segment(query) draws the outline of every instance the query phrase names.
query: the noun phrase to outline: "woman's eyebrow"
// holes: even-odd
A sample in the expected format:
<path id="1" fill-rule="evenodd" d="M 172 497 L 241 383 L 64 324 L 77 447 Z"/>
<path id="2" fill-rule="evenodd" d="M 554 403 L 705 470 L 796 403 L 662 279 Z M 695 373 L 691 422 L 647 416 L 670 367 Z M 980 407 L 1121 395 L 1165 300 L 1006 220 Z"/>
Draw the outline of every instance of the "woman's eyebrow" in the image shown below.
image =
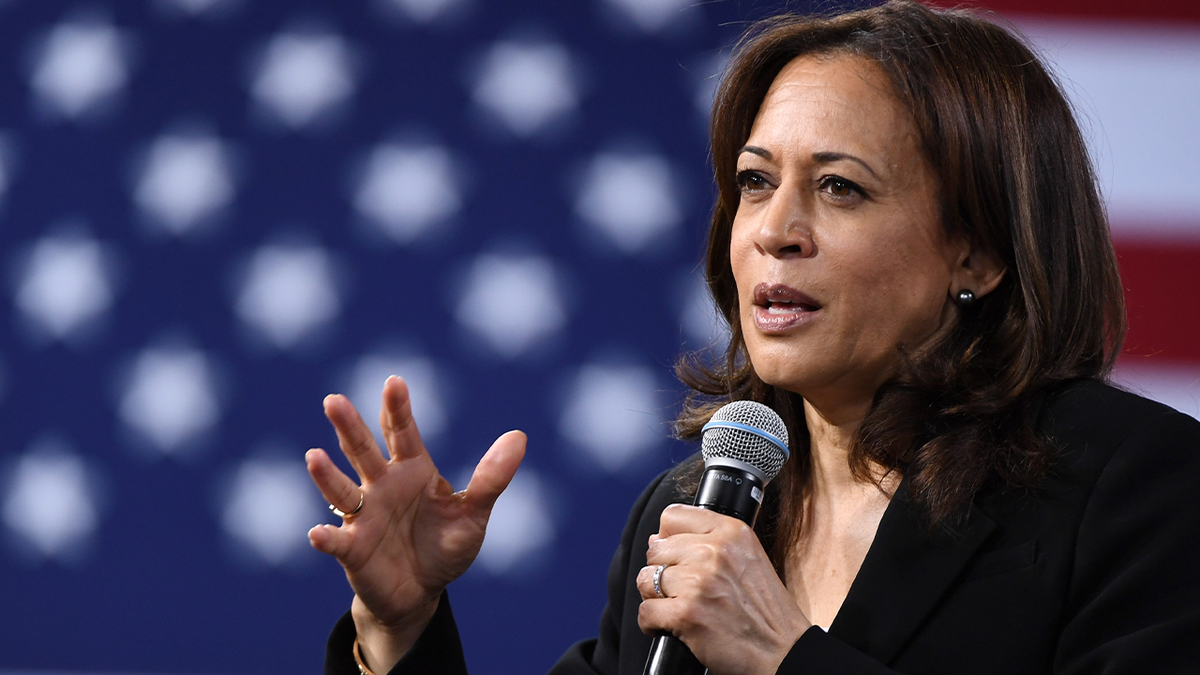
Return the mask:
<path id="1" fill-rule="evenodd" d="M 816 152 L 812 155 L 812 159 L 816 162 L 821 164 L 832 163 L 838 161 L 851 161 L 860 165 L 878 180 L 882 180 L 878 173 L 868 164 L 863 160 L 853 155 L 845 153 L 833 151 Z M 773 162 L 773 156 L 771 152 L 764 148 L 757 146 L 748 145 L 743 147 L 739 150 L 738 154 L 749 153 L 762 157 Z"/>
<path id="2" fill-rule="evenodd" d="M 757 155 L 768 160 L 772 160 L 772 154 L 764 148 L 756 146 L 747 145 L 741 148 L 738 153 L 739 157 L 743 153 L 749 153 Z"/>
<path id="3" fill-rule="evenodd" d="M 854 162 L 860 165 L 870 173 L 878 181 L 883 179 L 863 160 L 855 156 L 839 152 L 827 151 L 825 152 L 819 152 L 812 155 L 813 160 L 818 163 L 830 163 L 838 161 L 846 160 Z"/>

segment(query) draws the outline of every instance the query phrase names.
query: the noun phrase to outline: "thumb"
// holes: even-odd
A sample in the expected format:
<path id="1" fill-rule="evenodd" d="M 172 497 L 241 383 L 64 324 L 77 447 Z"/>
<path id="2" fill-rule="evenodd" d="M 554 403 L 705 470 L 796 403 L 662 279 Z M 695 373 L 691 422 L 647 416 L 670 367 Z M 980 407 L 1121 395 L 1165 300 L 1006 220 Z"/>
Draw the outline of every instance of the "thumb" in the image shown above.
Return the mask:
<path id="1" fill-rule="evenodd" d="M 464 500 L 472 509 L 484 513 L 489 512 L 500 495 L 508 486 L 515 474 L 525 454 L 527 437 L 523 432 L 514 430 L 501 435 L 492 445 L 478 463 L 465 491 Z"/>

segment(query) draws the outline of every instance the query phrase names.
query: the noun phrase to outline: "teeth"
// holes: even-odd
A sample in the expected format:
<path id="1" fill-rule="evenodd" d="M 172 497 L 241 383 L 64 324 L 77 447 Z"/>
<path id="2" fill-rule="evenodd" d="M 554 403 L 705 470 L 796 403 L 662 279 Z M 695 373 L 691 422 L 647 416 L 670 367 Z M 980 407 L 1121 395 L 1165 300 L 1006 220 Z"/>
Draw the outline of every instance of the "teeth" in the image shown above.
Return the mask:
<path id="1" fill-rule="evenodd" d="M 802 303 L 786 302 L 768 302 L 766 305 L 767 312 L 771 314 L 786 314 L 817 311 L 819 307 Z"/>

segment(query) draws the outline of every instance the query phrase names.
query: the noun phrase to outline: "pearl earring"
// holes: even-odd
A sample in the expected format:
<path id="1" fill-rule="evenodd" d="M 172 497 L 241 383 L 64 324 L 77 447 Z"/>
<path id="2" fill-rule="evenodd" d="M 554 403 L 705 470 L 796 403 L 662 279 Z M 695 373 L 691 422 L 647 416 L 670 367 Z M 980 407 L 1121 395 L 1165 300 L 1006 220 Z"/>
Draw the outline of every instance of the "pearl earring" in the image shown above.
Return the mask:
<path id="1" fill-rule="evenodd" d="M 968 289 L 963 289 L 958 292 L 955 297 L 955 301 L 960 309 L 965 309 L 971 306 L 975 302 L 976 298 L 974 292 Z"/>

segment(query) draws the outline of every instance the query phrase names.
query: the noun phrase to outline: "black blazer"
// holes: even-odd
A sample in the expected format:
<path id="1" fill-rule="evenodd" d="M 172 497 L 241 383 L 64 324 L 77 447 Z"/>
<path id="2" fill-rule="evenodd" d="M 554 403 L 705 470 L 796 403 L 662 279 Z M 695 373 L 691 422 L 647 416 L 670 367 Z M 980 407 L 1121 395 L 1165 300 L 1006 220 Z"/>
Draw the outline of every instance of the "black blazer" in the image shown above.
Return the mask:
<path id="1" fill-rule="evenodd" d="M 1072 383 L 1044 402 L 1038 424 L 1061 449 L 1055 469 L 1036 493 L 994 488 L 977 496 L 962 524 L 946 534 L 931 537 L 908 499 L 905 479 L 882 517 L 875 539 L 828 633 L 814 626 L 796 642 L 779 673 L 888 674 L 1121 674 L 1200 673 L 1200 462 L 1200 422 L 1169 408 L 1094 381 Z M 608 575 L 609 602 L 602 615 L 599 638 L 575 644 L 552 669 L 552 675 L 641 675 L 651 640 L 636 624 L 640 595 L 633 580 L 646 562 L 647 539 L 658 530 L 659 514 L 669 503 L 683 501 L 669 476 L 657 478 L 636 502 Z M 466 673 L 461 647 L 445 595 L 436 616 L 420 641 L 390 673 Z M 358 675 L 350 651 L 355 629 L 347 613 L 330 636 L 325 673 Z"/>

